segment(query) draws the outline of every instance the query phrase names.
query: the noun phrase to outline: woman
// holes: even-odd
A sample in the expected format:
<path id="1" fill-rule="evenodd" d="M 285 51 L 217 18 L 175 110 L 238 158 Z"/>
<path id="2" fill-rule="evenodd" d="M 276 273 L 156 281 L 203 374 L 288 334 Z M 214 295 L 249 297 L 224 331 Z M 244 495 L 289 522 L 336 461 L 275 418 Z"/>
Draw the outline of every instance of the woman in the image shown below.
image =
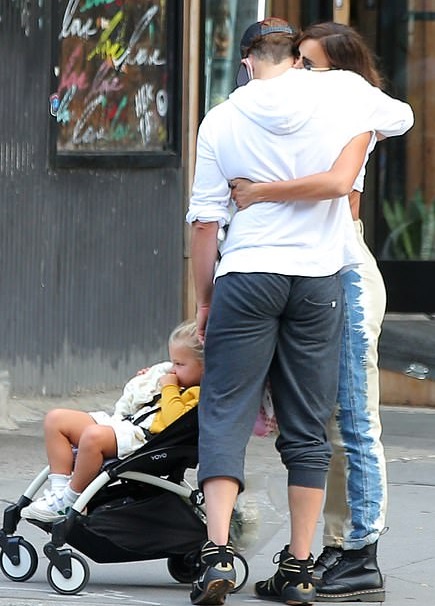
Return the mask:
<path id="1" fill-rule="evenodd" d="M 325 507 L 324 550 L 315 563 L 315 577 L 317 581 L 317 596 L 323 601 L 352 601 L 369 597 L 375 601 L 383 601 L 386 595 L 376 557 L 377 541 L 384 528 L 387 496 L 385 456 L 380 438 L 381 428 L 379 413 L 379 380 L 377 346 L 386 304 L 385 286 L 375 260 L 364 240 L 362 223 L 359 217 L 360 197 L 364 185 L 365 163 L 377 140 L 373 135 L 362 167 L 349 195 L 351 212 L 364 261 L 358 268 L 344 273 L 342 277 L 345 300 L 345 323 L 342 342 L 338 404 L 329 426 L 329 436 L 333 450 L 327 485 Z M 372 54 L 359 34 L 349 26 L 329 22 L 311 26 L 301 34 L 297 42 L 299 56 L 295 66 L 318 71 L 343 69 L 356 72 L 378 88 L 382 84 Z M 258 202 L 284 202 L 296 199 L 315 200 L 322 199 L 322 182 L 316 181 L 317 187 L 306 193 L 310 183 L 303 180 L 271 183 L 253 183 L 244 179 L 233 179 L 232 184 L 232 196 L 240 210 Z M 412 113 L 408 105 L 398 103 L 398 111 L 404 119 L 377 138 L 402 134 L 412 126 Z M 351 150 L 346 148 L 330 172 L 325 174 L 324 184 L 336 184 L 342 169 L 335 170 L 345 155 L 351 160 Z"/>

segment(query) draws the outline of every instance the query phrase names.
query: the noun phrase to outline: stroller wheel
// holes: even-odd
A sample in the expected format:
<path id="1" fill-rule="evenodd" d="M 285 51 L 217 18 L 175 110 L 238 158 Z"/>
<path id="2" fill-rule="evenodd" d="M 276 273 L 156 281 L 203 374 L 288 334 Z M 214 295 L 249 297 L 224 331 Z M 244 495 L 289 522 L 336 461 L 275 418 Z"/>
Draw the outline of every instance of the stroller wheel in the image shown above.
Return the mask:
<path id="1" fill-rule="evenodd" d="M 47 579 L 50 586 L 58 593 L 66 595 L 71 595 L 79 593 L 86 585 L 89 579 L 89 567 L 85 559 L 77 553 L 71 553 L 71 577 L 66 579 L 59 569 L 51 562 L 49 564 L 47 570 Z"/>
<path id="2" fill-rule="evenodd" d="M 168 558 L 167 563 L 167 567 L 170 574 L 174 579 L 180 583 L 189 583 L 193 581 L 195 577 L 195 568 L 190 564 L 186 561 L 186 557 L 183 555 L 176 555 Z"/>
<path id="3" fill-rule="evenodd" d="M 12 561 L 4 551 L 1 551 L 0 562 L 0 567 L 4 575 L 12 581 L 21 582 L 27 581 L 29 579 L 34 575 L 38 565 L 38 557 L 35 548 L 28 542 L 21 537 L 18 542 L 18 553 L 19 561 L 16 563 Z"/>
<path id="4" fill-rule="evenodd" d="M 246 559 L 240 554 L 236 552 L 234 555 L 234 564 L 236 571 L 236 584 L 230 593 L 235 593 L 243 588 L 247 581 L 249 572 L 249 568 Z"/>

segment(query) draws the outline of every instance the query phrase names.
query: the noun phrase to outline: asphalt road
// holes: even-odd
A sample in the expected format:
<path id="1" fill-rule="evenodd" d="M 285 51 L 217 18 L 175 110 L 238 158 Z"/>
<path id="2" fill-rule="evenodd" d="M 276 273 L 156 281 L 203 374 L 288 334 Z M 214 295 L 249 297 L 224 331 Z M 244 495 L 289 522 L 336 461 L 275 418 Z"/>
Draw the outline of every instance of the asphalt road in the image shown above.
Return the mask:
<path id="1" fill-rule="evenodd" d="M 383 408 L 384 440 L 388 463 L 389 485 L 389 500 L 388 531 L 380 541 L 380 565 L 387 579 L 387 606 L 407 606 L 411 603 L 434 604 L 435 532 L 435 411 L 404 408 Z M 54 604 L 71 604 L 78 600 L 81 606 L 99 605 L 110 606 L 120 604 L 124 606 L 143 605 L 181 606 L 190 604 L 188 585 L 181 585 L 171 578 L 164 560 L 124 564 L 97 564 L 89 559 L 90 579 L 82 593 L 76 596 L 62 596 L 51 589 L 46 579 L 47 559 L 41 550 L 49 537 L 39 529 L 22 520 L 17 531 L 35 546 L 39 559 L 38 569 L 32 579 L 22 583 L 12 582 L 0 573 L 0 606 L 42 606 Z M 288 540 L 285 485 L 286 477 L 273 446 L 273 439 L 253 438 L 248 448 L 247 467 L 248 484 L 247 499 L 255 494 L 264 523 L 256 544 L 247 554 L 250 570 L 248 582 L 240 592 L 229 597 L 226 603 L 230 606 L 267 603 L 253 597 L 253 583 L 268 576 L 276 569 L 271 560 Z M 0 431 L 0 510 L 17 499 L 33 477 L 46 463 L 41 431 L 41 415 L 35 414 L 16 419 L 19 427 L 16 431 Z M 321 548 L 321 522 L 319 522 L 314 549 L 316 554 Z"/>

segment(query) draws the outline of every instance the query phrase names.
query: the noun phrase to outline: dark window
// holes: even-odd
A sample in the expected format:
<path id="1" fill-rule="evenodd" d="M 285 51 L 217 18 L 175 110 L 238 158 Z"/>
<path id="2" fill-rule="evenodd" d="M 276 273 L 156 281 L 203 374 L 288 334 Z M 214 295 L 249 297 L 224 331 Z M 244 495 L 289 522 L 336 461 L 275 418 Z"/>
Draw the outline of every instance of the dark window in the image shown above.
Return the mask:
<path id="1" fill-rule="evenodd" d="M 53 27 L 54 50 L 53 73 L 53 86 L 49 101 L 52 117 L 52 155 L 54 163 L 59 166 L 83 165 L 110 166 L 148 166 L 177 165 L 179 161 L 179 86 L 181 67 L 182 3 L 152 0 L 63 0 L 54 4 Z"/>
<path id="2" fill-rule="evenodd" d="M 404 0 L 400 0 L 380 9 L 380 25 L 379 49 L 391 94 L 407 101 L 414 107 L 415 125 L 405 136 L 390 139 L 379 146 L 379 170 L 376 251 L 387 286 L 389 311 L 420 312 L 435 312 L 435 155 L 433 143 L 435 132 L 434 114 L 435 110 L 435 12 L 412 10 L 413 6 Z"/>

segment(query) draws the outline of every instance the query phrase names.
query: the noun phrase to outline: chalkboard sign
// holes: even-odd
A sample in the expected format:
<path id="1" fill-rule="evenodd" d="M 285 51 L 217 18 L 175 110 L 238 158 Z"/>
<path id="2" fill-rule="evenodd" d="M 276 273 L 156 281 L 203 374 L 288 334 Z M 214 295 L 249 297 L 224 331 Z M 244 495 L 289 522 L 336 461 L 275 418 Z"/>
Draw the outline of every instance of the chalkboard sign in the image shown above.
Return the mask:
<path id="1" fill-rule="evenodd" d="M 58 0 L 54 21 L 55 58 L 53 69 L 53 88 L 49 100 L 49 108 L 52 118 L 52 148 L 55 164 L 59 166 L 93 165 L 98 166 L 176 166 L 179 161 L 180 86 L 182 21 L 182 2 L 161 0 Z"/>

